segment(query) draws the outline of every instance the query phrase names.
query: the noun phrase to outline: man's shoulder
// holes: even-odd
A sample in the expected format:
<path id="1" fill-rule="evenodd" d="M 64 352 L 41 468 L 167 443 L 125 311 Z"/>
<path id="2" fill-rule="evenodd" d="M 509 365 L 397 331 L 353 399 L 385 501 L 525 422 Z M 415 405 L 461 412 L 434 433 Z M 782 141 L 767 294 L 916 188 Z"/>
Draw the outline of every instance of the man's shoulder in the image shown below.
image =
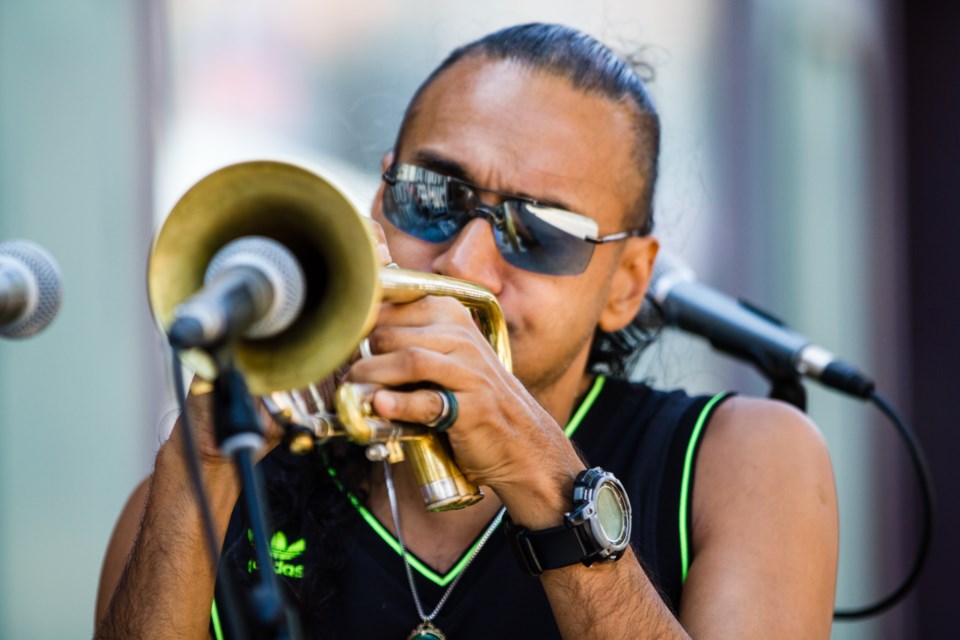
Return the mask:
<path id="1" fill-rule="evenodd" d="M 832 468 L 824 439 L 811 421 L 801 412 L 779 401 L 736 396 L 718 408 L 703 439 L 697 461 L 691 517 L 693 559 L 684 588 L 684 601 L 688 614 L 683 623 L 693 632 L 714 627 L 721 613 L 748 602 L 769 617 L 767 624 L 780 624 L 777 614 L 787 609 L 794 613 L 787 626 L 828 624 L 836 573 L 838 528 L 836 496 Z"/>
<path id="2" fill-rule="evenodd" d="M 802 491 L 818 486 L 817 492 L 825 496 L 833 492 L 832 468 L 826 443 L 818 428 L 804 413 L 785 403 L 766 399 L 737 396 L 722 404 L 711 419 L 711 426 L 704 436 L 697 462 L 697 508 L 702 513 L 714 513 L 718 518 L 729 511 L 718 507 L 732 500 L 742 501 L 744 495 L 753 495 L 757 502 L 789 500 L 793 491 Z"/>
<path id="3" fill-rule="evenodd" d="M 780 401 L 744 396 L 732 397 L 717 408 L 713 417 L 710 433 L 703 446 L 732 453 L 728 449 L 736 449 L 746 455 L 761 455 L 765 457 L 778 454 L 789 454 L 795 448 L 799 448 L 795 455 L 812 452 L 825 453 L 826 446 L 821 433 L 814 423 L 802 412 L 790 405 Z"/>

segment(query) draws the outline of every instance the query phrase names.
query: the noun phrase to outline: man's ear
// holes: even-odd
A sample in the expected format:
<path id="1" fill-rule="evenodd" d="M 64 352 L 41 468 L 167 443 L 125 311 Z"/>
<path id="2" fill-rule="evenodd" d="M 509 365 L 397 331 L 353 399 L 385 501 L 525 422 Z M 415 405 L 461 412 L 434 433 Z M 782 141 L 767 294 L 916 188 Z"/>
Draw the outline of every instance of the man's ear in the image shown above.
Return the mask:
<path id="1" fill-rule="evenodd" d="M 653 267 L 659 247 L 658 240 L 652 236 L 633 238 L 626 241 L 627 245 L 624 249 L 613 277 L 607 300 L 598 322 L 599 328 L 605 332 L 612 332 L 621 329 L 631 322 L 639 311 L 653 272 Z"/>

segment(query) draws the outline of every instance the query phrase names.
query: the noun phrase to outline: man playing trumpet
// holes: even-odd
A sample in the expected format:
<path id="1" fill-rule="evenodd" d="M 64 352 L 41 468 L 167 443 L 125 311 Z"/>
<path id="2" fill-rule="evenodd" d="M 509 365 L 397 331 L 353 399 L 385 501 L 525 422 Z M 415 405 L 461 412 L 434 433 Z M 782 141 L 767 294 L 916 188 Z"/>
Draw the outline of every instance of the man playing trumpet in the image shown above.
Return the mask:
<path id="1" fill-rule="evenodd" d="M 499 637 L 514 633 L 535 637 L 678 638 L 828 637 L 838 561 L 836 497 L 824 441 L 803 415 L 779 403 L 738 397 L 693 398 L 622 380 L 638 342 L 634 326 L 659 245 L 650 233 L 659 141 L 658 117 L 638 76 L 603 45 L 571 28 L 528 24 L 495 33 L 455 51 L 420 87 L 406 113 L 394 148 L 383 160 L 383 180 L 373 207 L 385 262 L 482 284 L 497 296 L 508 324 L 514 367 L 507 372 L 460 302 L 442 296 L 382 307 L 369 341 L 371 355 L 350 365 L 347 380 L 386 386 L 373 397 L 374 410 L 384 419 L 429 425 L 448 434 L 456 462 L 469 480 L 485 488 L 486 498 L 468 509 L 428 513 L 407 464 L 387 467 L 360 459 L 357 447 L 327 446 L 301 459 L 277 448 L 262 461 L 274 510 L 273 558 L 310 637 Z M 180 427 L 158 453 L 154 473 L 133 495 L 118 524 L 105 561 L 97 613 L 98 637 L 203 637 L 221 632 L 211 613 L 216 575 L 206 560 L 200 522 L 185 473 Z M 256 576 L 243 516 L 235 507 L 240 489 L 229 463 L 216 455 L 208 425 L 200 433 L 206 487 L 224 543 L 220 569 L 241 582 Z"/>

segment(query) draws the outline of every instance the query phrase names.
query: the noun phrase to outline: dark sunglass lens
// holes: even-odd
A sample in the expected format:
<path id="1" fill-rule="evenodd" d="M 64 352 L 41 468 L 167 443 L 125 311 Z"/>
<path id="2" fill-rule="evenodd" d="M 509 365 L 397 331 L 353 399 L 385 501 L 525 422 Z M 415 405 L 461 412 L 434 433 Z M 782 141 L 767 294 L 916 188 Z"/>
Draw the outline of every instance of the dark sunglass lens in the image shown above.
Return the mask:
<path id="1" fill-rule="evenodd" d="M 447 197 L 447 203 L 451 217 L 455 218 L 461 221 L 461 225 L 466 224 L 465 218 L 478 207 L 479 201 L 474 190 L 470 186 L 451 180 L 448 184 Z"/>
<path id="2" fill-rule="evenodd" d="M 495 226 L 495 237 L 502 254 L 509 264 L 532 272 L 551 275 L 572 275 L 582 273 L 588 264 L 593 252 L 593 245 L 547 222 L 526 204 L 515 201 L 506 201 L 503 206 L 505 211 L 504 220 Z"/>
<path id="3" fill-rule="evenodd" d="M 418 169 L 415 180 L 396 179 L 393 184 L 385 184 L 383 199 L 383 214 L 394 226 L 411 235 L 420 239 L 432 242 L 444 242 L 456 235 L 462 227 L 462 209 L 450 205 L 451 201 L 459 200 L 459 195 L 454 192 L 454 185 L 449 185 L 445 177 Z"/>

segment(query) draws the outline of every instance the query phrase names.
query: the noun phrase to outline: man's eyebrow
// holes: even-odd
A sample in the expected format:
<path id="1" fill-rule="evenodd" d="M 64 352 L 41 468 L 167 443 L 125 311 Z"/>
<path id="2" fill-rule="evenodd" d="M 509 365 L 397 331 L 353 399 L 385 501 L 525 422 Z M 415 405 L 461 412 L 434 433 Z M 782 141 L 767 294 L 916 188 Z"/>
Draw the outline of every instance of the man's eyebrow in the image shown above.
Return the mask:
<path id="1" fill-rule="evenodd" d="M 513 192 L 507 193 L 485 188 L 479 185 L 473 185 L 470 174 L 464 165 L 454 160 L 427 149 L 421 149 L 414 152 L 412 160 L 414 165 L 456 179 L 461 180 L 478 188 L 509 197 L 517 197 L 533 201 L 542 206 L 560 209 L 570 212 L 577 212 L 577 210 L 566 203 L 556 198 L 535 196 L 524 192 Z"/>
<path id="2" fill-rule="evenodd" d="M 467 182 L 469 182 L 469 175 L 466 169 L 461 163 L 428 150 L 417 150 L 413 155 L 413 164 L 420 167 L 440 174 Z"/>

